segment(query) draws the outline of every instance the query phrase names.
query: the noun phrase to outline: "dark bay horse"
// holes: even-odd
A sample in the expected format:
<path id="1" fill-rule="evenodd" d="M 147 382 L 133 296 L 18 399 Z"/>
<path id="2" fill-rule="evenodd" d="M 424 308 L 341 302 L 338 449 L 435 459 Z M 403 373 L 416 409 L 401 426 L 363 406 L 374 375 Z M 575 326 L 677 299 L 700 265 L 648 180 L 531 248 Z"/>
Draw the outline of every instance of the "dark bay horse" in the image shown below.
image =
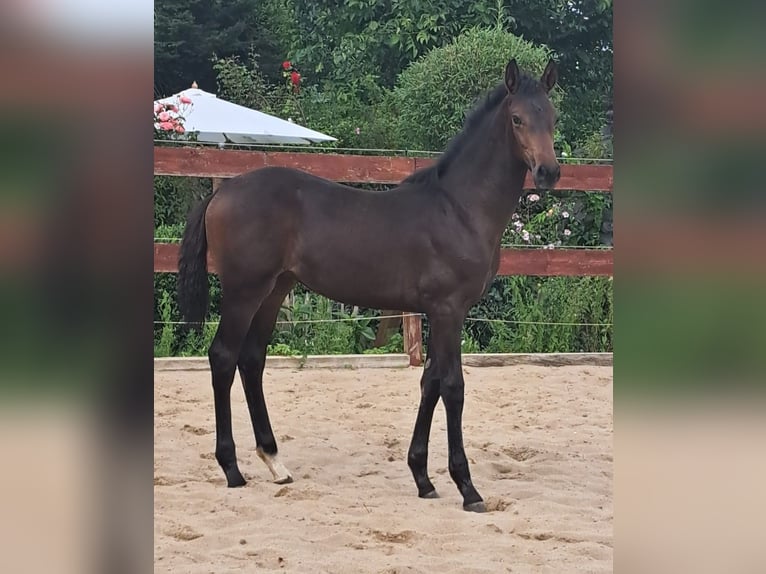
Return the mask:
<path id="1" fill-rule="evenodd" d="M 462 495 L 465 510 L 484 511 L 484 502 L 472 483 L 462 437 L 464 383 L 461 365 L 461 330 L 469 308 L 481 298 L 498 270 L 500 239 L 520 199 L 527 170 L 531 170 L 538 189 L 555 187 L 561 171 L 552 147 L 556 113 L 548 96 L 558 77 L 555 63 L 551 60 L 539 80 L 521 73 L 514 59 L 506 67 L 505 78 L 468 117 L 463 128 L 434 165 L 414 173 L 394 189 L 383 193 L 359 190 L 288 168 L 263 168 L 230 179 L 190 214 L 181 246 L 178 282 L 179 305 L 187 322 L 203 322 L 207 309 L 208 287 L 206 256 L 209 252 L 216 264 L 223 291 L 219 327 L 209 350 L 216 419 L 216 457 L 231 488 L 246 484 L 238 467 L 232 433 L 230 392 L 237 367 L 241 376 L 260 458 L 267 464 L 277 482 L 290 482 L 293 478 L 279 460 L 262 388 L 266 351 L 282 301 L 297 282 L 333 300 L 364 307 L 426 313 L 430 323 L 427 357 L 421 381 L 421 399 L 407 459 L 421 498 L 438 496 L 427 472 L 428 443 L 434 408 L 441 397 L 447 416 L 449 473 Z"/>

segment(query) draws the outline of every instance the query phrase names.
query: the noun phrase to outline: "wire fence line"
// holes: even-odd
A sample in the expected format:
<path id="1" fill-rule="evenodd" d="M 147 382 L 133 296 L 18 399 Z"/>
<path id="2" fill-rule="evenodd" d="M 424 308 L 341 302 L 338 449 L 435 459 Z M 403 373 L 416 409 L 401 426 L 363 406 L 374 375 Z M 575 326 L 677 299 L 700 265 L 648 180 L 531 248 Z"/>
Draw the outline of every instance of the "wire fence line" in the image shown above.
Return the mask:
<path id="1" fill-rule="evenodd" d="M 328 323 L 349 322 L 369 320 L 376 320 L 392 318 L 401 318 L 412 316 L 423 318 L 427 315 L 420 313 L 407 313 L 405 314 L 374 316 L 359 316 L 344 318 L 318 319 L 294 320 L 278 320 L 275 324 L 286 324 L 293 325 L 297 324 Z M 483 318 L 467 317 L 465 321 L 506 324 L 529 325 L 562 326 L 610 327 L 614 325 L 612 323 L 565 322 L 545 321 L 534 321 L 489 319 Z M 154 325 L 217 325 L 220 321 L 191 322 L 183 321 L 154 321 Z"/>
<path id="2" fill-rule="evenodd" d="M 393 318 L 402 318 L 408 316 L 422 316 L 422 314 L 416 313 L 409 313 L 405 314 L 388 315 L 374 316 L 356 316 L 345 318 L 316 319 L 294 320 L 278 320 L 275 324 L 292 324 L 315 323 L 350 322 L 369 320 L 375 320 Z M 175 324 L 179 325 L 186 324 L 202 324 L 206 325 L 219 323 L 219 321 L 191 322 L 182 321 L 154 321 L 154 324 Z"/>
<path id="3" fill-rule="evenodd" d="M 520 248 L 532 250 L 538 249 L 543 250 L 567 250 L 571 249 L 588 250 L 596 250 L 609 251 L 613 250 L 613 246 L 609 245 L 586 246 L 578 245 L 557 246 L 551 247 L 550 244 L 544 245 L 537 245 L 510 243 L 502 243 L 501 247 L 505 248 L 509 247 L 514 248 Z M 182 241 L 182 238 L 172 237 L 154 237 L 154 242 L 174 243 L 178 243 Z"/>
<path id="4" fill-rule="evenodd" d="M 572 249 L 581 250 L 592 250 L 609 251 L 613 250 L 613 245 L 607 245 L 586 246 L 580 245 L 560 245 L 544 244 L 537 245 L 510 243 L 501 243 L 501 247 L 506 248 L 506 247 L 521 248 L 531 250 L 539 249 L 544 250 L 568 250 Z"/>

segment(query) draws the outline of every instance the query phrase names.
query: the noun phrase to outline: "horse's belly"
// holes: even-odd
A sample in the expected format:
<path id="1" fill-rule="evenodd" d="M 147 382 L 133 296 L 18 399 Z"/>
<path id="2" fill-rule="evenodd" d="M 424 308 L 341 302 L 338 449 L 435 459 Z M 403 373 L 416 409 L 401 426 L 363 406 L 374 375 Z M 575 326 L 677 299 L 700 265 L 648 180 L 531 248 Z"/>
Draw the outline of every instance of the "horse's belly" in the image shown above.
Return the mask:
<path id="1" fill-rule="evenodd" d="M 419 281 L 417 270 L 410 262 L 404 261 L 393 253 L 365 253 L 365 249 L 324 251 L 320 246 L 316 246 L 295 262 L 292 270 L 300 282 L 313 291 L 334 300 L 353 305 L 378 309 L 391 308 L 410 310 L 418 306 L 418 298 L 417 285 Z"/>

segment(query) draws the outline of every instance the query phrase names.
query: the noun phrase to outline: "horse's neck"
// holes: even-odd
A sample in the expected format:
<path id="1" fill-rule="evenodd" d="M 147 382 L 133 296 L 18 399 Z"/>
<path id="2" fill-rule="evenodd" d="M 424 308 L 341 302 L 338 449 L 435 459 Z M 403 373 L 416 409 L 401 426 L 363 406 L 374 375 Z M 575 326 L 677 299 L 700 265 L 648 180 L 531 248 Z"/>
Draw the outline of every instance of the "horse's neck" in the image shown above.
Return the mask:
<path id="1" fill-rule="evenodd" d="M 501 236 L 518 204 L 527 170 L 526 166 L 522 161 L 514 159 L 507 145 L 502 139 L 502 133 L 487 134 L 481 145 L 467 147 L 454 159 L 452 164 L 444 175 L 442 185 L 464 208 L 479 223 L 480 231 L 487 235 L 486 239 L 491 243 L 499 242 Z M 498 130 L 503 126 L 496 124 Z"/>

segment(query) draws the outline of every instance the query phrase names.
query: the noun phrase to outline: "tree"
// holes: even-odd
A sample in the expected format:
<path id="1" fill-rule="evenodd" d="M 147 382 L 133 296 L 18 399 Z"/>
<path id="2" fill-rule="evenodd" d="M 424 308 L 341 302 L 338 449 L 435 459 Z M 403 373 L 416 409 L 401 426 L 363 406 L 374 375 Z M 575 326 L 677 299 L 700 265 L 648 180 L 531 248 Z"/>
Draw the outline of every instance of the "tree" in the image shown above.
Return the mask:
<path id="1" fill-rule="evenodd" d="M 399 73 L 412 61 L 436 47 L 445 45 L 470 26 L 489 25 L 494 21 L 498 0 L 382 0 L 293 0 L 299 33 L 293 45 L 292 56 L 309 70 L 323 80 L 341 82 L 370 75 L 384 87 L 391 87 Z"/>
<path id="2" fill-rule="evenodd" d="M 556 55 L 560 70 L 560 82 L 566 94 L 562 107 L 566 112 L 561 119 L 561 130 L 572 144 L 581 143 L 601 129 L 612 97 L 613 71 L 613 49 L 612 0 L 505 0 L 506 13 L 510 20 L 509 29 L 515 33 L 536 43 L 547 45 Z"/>
<path id="3" fill-rule="evenodd" d="M 433 49 L 445 46 L 471 27 L 499 26 L 538 45 L 547 45 L 554 53 L 559 63 L 561 84 L 566 93 L 561 128 L 564 138 L 574 145 L 582 142 L 600 129 L 612 90 L 612 0 L 382 0 L 291 0 L 298 32 L 292 44 L 291 56 L 326 89 L 339 93 L 353 94 L 370 103 L 380 99 L 379 88 L 392 88 L 397 77 L 407 66 Z"/>
<path id="4" fill-rule="evenodd" d="M 155 95 L 164 96 L 188 88 L 194 80 L 202 89 L 215 90 L 215 74 L 210 58 L 216 53 L 219 57 L 236 56 L 247 58 L 251 50 L 259 55 L 261 66 L 277 79 L 279 64 L 283 59 L 290 41 L 288 0 L 156 0 L 155 5 Z"/>

